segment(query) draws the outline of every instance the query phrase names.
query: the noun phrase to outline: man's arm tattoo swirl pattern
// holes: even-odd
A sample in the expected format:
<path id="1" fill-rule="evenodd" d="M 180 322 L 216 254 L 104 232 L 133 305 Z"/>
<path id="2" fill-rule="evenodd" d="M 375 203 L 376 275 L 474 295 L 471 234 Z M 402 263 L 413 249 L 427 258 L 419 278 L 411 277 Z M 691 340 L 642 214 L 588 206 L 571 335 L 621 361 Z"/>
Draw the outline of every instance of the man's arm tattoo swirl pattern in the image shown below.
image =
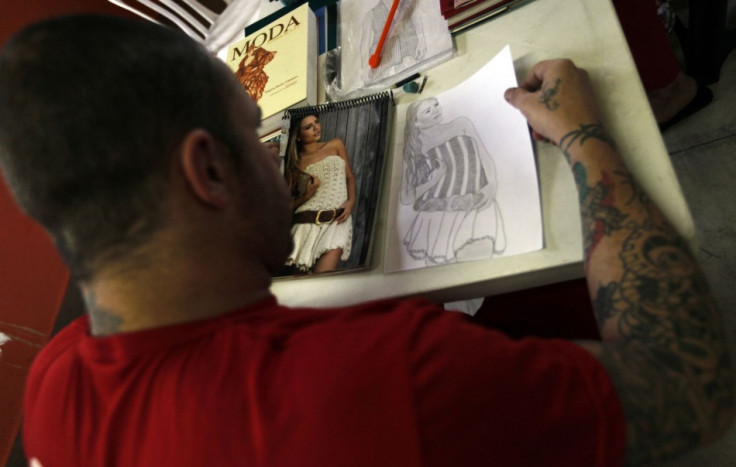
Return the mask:
<path id="1" fill-rule="evenodd" d="M 619 388 L 619 396 L 627 417 L 628 436 L 633 447 L 627 454 L 630 465 L 644 465 L 670 458 L 707 440 L 711 427 L 724 425 L 717 418 L 727 417 L 732 407 L 732 388 L 723 381 L 732 381 L 724 338 L 714 319 L 714 306 L 708 298 L 707 286 L 685 244 L 653 224 L 631 222 L 624 227 L 629 233 L 619 257 L 623 265 L 623 274 L 619 279 L 599 286 L 594 301 L 597 318 L 601 324 L 617 317 L 617 330 L 620 337 L 613 345 L 605 346 L 600 358 Z"/>
<path id="2" fill-rule="evenodd" d="M 632 465 L 645 465 L 668 459 L 713 437 L 727 425 L 733 410 L 733 379 L 724 335 L 705 280 L 685 242 L 667 223 L 628 170 L 598 170 L 593 174 L 588 173 L 591 159 L 573 162 L 573 173 L 579 192 L 586 264 L 588 268 L 596 246 L 606 239 L 621 241 L 618 254 L 602 274 L 605 278 L 591 284 L 594 310 L 600 327 L 613 326 L 618 337 L 605 343 L 599 356 L 615 383 L 627 418 L 628 443 L 627 462 Z M 560 146 L 568 161 L 575 144 L 582 146 L 593 139 L 615 147 L 600 124 L 585 124 L 561 138 Z"/>
<path id="3" fill-rule="evenodd" d="M 586 266 L 591 255 L 604 236 L 610 236 L 614 231 L 619 230 L 628 216 L 615 206 L 615 198 L 616 186 L 610 174 L 603 173 L 600 180 L 593 186 L 588 186 L 588 179 L 587 170 L 581 162 L 575 162 L 572 167 L 573 174 L 578 190 L 583 226 L 583 246 Z M 613 141 L 599 122 L 592 124 L 581 124 L 579 128 L 568 133 L 561 138 L 559 145 L 568 162 L 570 162 L 570 149 L 576 143 L 582 146 L 591 139 L 599 140 L 615 148 Z"/>

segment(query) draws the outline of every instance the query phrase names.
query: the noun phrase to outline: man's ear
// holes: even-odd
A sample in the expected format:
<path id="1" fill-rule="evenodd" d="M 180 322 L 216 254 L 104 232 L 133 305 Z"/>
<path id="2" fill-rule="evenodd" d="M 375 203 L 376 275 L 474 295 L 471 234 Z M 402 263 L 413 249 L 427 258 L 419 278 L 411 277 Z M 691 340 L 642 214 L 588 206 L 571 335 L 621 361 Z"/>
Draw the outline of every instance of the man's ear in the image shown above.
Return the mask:
<path id="1" fill-rule="evenodd" d="M 179 157 L 185 180 L 196 196 L 204 203 L 218 209 L 224 208 L 229 204 L 230 196 L 226 181 L 230 169 L 227 157 L 210 133 L 202 129 L 194 129 L 187 134 L 182 143 Z"/>

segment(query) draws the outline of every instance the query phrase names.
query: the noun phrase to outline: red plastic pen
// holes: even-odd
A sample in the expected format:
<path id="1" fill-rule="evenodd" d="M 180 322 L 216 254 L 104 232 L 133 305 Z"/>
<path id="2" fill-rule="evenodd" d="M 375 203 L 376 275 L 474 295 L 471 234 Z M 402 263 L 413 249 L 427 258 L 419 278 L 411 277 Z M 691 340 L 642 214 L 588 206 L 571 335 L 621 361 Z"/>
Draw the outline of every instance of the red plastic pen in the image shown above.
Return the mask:
<path id="1" fill-rule="evenodd" d="M 380 63 L 381 59 L 381 55 L 390 27 L 392 23 L 400 0 L 394 0 L 385 23 L 378 43 L 375 51 L 373 55 L 369 58 L 369 66 L 374 69 L 378 67 Z"/>

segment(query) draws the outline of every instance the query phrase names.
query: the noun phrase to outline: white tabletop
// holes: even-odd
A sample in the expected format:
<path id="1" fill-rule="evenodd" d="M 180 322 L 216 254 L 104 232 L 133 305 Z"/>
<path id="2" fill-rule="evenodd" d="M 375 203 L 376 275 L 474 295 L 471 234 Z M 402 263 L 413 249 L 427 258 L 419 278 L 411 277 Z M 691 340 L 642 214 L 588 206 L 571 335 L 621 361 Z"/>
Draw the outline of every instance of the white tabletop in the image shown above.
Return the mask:
<path id="1" fill-rule="evenodd" d="M 601 104 L 605 124 L 616 141 L 624 160 L 651 197 L 692 247 L 696 246 L 695 227 L 649 105 L 611 2 L 599 0 L 536 0 L 515 11 L 456 36 L 456 54 L 453 59 L 427 72 L 428 82 L 422 95 L 405 98 L 400 103 L 430 96 L 451 88 L 468 78 L 507 44 L 511 46 L 517 77 L 520 82 L 536 62 L 550 58 L 569 57 L 589 72 Z M 543 143 L 536 143 L 544 225 L 545 249 L 527 254 L 385 274 L 383 270 L 383 254 L 388 198 L 392 175 L 388 161 L 376 223 L 376 236 L 368 270 L 276 280 L 272 288 L 280 303 L 293 306 L 338 306 L 383 298 L 421 295 L 442 302 L 493 295 L 583 277 L 582 236 L 576 188 L 568 165 L 557 148 Z M 397 157 L 397 151 L 389 150 L 388 158 Z"/>

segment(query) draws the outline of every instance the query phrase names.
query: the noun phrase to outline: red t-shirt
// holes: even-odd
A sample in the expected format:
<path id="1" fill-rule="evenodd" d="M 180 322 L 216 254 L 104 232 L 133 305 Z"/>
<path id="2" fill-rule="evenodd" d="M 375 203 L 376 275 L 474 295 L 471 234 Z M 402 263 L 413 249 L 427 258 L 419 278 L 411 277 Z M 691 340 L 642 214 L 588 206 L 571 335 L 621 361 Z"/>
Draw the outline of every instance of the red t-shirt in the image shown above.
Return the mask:
<path id="1" fill-rule="evenodd" d="M 100 338 L 89 337 L 86 316 L 72 323 L 45 347 L 33 365 L 26 390 L 24 436 L 27 456 L 43 466 L 289 466 L 460 466 L 493 465 L 598 466 L 623 464 L 624 418 L 610 378 L 593 356 L 569 341 L 528 338 L 518 341 L 469 323 L 463 315 L 446 311 L 425 300 L 386 301 L 339 309 L 291 309 L 277 305 L 273 297 L 242 310 L 208 320 Z"/>

